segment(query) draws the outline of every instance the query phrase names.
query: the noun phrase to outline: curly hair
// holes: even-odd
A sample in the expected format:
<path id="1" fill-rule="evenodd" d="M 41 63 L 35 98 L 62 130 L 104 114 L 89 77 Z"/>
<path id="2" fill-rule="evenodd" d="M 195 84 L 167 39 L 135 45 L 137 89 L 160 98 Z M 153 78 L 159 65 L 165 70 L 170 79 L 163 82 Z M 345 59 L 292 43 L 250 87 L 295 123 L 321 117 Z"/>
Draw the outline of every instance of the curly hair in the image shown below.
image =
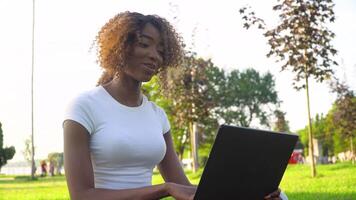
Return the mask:
<path id="1" fill-rule="evenodd" d="M 102 85 L 112 80 L 118 73 L 121 67 L 125 66 L 128 56 L 132 49 L 134 42 L 138 39 L 137 36 L 142 30 L 147 23 L 152 24 L 160 33 L 164 49 L 162 66 L 159 66 L 158 74 L 161 81 L 166 82 L 166 69 L 169 67 L 177 67 L 182 62 L 183 56 L 183 45 L 182 40 L 168 21 L 156 15 L 145 15 L 135 12 L 127 12 L 119 13 L 108 21 L 101 29 L 96 37 L 96 41 L 98 46 L 97 50 L 98 62 L 103 69 L 103 73 L 100 78 L 97 84 Z"/>

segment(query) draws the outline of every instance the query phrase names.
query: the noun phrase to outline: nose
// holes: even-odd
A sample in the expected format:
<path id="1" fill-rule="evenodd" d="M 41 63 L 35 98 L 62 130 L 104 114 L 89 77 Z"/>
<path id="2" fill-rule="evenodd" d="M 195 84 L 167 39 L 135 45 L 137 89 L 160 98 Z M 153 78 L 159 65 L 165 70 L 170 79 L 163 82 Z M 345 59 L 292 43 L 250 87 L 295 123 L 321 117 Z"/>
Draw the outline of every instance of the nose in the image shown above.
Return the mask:
<path id="1" fill-rule="evenodd" d="M 157 49 L 153 48 L 152 48 L 149 54 L 150 59 L 155 62 L 155 63 L 160 64 L 163 62 L 163 58 L 162 57 L 158 51 Z"/>

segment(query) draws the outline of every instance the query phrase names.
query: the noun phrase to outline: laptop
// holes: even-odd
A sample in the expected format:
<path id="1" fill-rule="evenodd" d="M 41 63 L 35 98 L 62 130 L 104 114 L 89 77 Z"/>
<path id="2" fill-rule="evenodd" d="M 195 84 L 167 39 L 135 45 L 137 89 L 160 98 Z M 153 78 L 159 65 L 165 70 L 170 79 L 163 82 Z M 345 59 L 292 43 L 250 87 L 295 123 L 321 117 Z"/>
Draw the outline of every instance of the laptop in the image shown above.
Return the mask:
<path id="1" fill-rule="evenodd" d="M 285 170 L 296 143 L 298 139 L 298 135 L 284 133 L 280 133 L 269 131 L 238 127 L 225 125 L 221 125 L 212 148 L 207 162 L 200 180 L 194 199 L 197 200 L 215 200 L 220 199 L 224 200 L 237 199 L 260 200 L 277 189 L 283 176 Z"/>

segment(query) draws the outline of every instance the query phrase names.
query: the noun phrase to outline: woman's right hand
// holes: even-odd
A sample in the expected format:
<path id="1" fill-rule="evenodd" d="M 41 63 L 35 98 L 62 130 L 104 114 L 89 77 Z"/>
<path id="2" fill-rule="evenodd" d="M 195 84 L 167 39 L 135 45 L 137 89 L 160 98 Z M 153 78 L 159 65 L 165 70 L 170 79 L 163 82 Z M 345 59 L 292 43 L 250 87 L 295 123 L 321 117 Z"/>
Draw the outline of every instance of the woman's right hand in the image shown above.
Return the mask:
<path id="1" fill-rule="evenodd" d="M 197 187 L 192 185 L 191 186 L 179 184 L 174 183 L 170 182 L 165 182 L 168 194 L 177 200 L 193 200 Z"/>

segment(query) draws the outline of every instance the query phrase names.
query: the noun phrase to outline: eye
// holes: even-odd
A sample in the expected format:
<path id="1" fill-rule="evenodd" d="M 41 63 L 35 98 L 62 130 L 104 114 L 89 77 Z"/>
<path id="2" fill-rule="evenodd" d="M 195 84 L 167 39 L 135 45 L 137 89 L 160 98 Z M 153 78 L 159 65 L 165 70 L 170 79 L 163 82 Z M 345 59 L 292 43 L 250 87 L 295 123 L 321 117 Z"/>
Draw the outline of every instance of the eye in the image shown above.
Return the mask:
<path id="1" fill-rule="evenodd" d="M 146 48 L 149 47 L 149 44 L 142 42 L 140 42 L 138 43 L 140 47 Z"/>

